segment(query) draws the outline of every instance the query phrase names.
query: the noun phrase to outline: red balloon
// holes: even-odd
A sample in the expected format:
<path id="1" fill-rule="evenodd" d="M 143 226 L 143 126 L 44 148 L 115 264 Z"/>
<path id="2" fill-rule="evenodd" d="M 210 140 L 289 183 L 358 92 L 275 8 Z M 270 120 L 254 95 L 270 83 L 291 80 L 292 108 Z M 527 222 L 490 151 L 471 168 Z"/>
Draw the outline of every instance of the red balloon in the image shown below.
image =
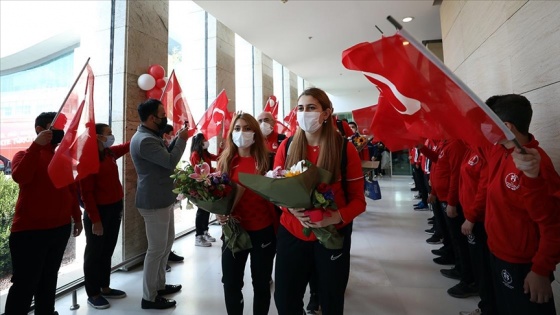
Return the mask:
<path id="1" fill-rule="evenodd" d="M 162 89 L 165 87 L 166 83 L 164 79 L 158 79 L 156 82 L 156 87 Z"/>
<path id="2" fill-rule="evenodd" d="M 147 98 L 160 99 L 163 93 L 163 91 L 161 88 L 155 87 L 154 88 L 148 91 L 146 91 L 146 96 Z"/>
<path id="3" fill-rule="evenodd" d="M 156 80 L 161 79 L 165 76 L 165 70 L 161 65 L 155 64 L 153 65 L 151 65 L 148 70 L 148 73 L 153 76 Z"/>

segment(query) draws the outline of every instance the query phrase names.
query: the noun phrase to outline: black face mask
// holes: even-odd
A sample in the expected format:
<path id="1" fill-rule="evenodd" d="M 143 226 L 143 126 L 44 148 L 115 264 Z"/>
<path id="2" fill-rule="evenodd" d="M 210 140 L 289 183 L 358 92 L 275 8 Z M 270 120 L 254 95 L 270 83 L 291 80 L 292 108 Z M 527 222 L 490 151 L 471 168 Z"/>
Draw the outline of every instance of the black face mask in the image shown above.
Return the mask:
<path id="1" fill-rule="evenodd" d="M 157 126 L 160 131 L 164 129 L 167 125 L 167 117 L 162 117 L 164 118 L 158 118 L 160 119 L 160 123 L 157 124 Z"/>
<path id="2" fill-rule="evenodd" d="M 52 135 L 51 144 L 53 145 L 57 145 L 61 142 L 64 135 L 64 130 L 57 130 L 53 129 L 52 131 Z"/>

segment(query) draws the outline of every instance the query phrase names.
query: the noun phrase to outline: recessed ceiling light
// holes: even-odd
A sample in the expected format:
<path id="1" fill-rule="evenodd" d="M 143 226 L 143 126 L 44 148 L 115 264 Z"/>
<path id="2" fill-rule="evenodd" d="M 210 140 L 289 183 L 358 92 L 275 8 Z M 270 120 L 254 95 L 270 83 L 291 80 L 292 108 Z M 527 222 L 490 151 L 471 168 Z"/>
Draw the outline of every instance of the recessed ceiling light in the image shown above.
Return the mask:
<path id="1" fill-rule="evenodd" d="M 407 23 L 413 20 L 415 18 L 410 16 L 408 17 L 406 17 L 402 19 L 402 22 Z"/>

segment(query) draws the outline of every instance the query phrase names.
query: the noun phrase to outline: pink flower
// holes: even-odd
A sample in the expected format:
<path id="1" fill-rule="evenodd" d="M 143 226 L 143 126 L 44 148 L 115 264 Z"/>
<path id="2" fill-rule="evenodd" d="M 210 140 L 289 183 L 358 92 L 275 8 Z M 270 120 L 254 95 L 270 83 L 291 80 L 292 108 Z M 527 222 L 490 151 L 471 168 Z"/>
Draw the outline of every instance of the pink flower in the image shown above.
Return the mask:
<path id="1" fill-rule="evenodd" d="M 178 194 L 178 195 L 176 199 L 180 201 L 184 199 L 185 199 L 185 195 L 182 193 Z"/>
<path id="2" fill-rule="evenodd" d="M 211 184 L 209 177 L 211 169 L 209 165 L 205 162 L 197 166 L 196 164 L 194 167 L 194 173 L 190 174 L 189 177 L 199 182 L 206 182 L 207 186 Z"/>

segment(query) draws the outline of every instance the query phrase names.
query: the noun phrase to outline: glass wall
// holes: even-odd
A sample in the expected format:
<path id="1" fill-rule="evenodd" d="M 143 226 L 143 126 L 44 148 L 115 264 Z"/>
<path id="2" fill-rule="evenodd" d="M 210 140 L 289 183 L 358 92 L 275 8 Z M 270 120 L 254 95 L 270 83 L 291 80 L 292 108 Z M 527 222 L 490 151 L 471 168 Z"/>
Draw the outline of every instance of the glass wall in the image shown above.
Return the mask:
<path id="1" fill-rule="evenodd" d="M 254 58 L 253 54 L 254 50 L 253 46 L 237 34 L 235 36 L 235 68 L 236 110 L 248 113 L 254 116 L 255 114 L 254 85 L 255 82 L 254 77 Z"/>
<path id="2" fill-rule="evenodd" d="M 34 128 L 34 118 L 42 112 L 50 111 L 57 112 L 88 57 L 95 56 L 90 63 L 96 78 L 94 95 L 95 113 L 98 122 L 103 121 L 110 123 L 110 96 L 107 77 L 110 69 L 110 49 L 111 1 L 2 1 L 0 16 L 0 154 L 10 159 L 18 151 L 27 149 L 36 136 Z M 83 234 L 79 238 L 70 237 L 59 274 L 59 287 L 83 276 L 83 253 L 85 245 L 85 238 Z M 10 258 L 8 248 L 0 248 L 0 259 L 4 268 L 0 272 L 0 305 L 4 305 L 5 297 L 10 284 L 11 264 L 7 263 Z M 9 223 L 2 219 L 0 238 L 8 237 Z M 0 217 L 6 218 L 9 211 L 14 209 L 0 209 Z M 4 239 L 0 239 L 0 246 L 8 246 Z M 121 133 L 117 138 L 123 138 Z"/>
<path id="3" fill-rule="evenodd" d="M 182 90 L 182 95 L 190 108 L 195 122 L 199 121 L 209 104 L 214 98 L 209 99 L 208 72 L 209 63 L 208 26 L 207 22 L 210 16 L 192 1 L 169 1 L 169 25 L 168 54 L 168 73 L 174 71 Z M 180 207 L 175 209 L 175 230 L 177 235 L 181 235 L 195 228 L 196 208 L 186 200 L 183 200 Z M 181 166 L 189 160 L 191 143 L 189 140 L 180 165 Z"/>

